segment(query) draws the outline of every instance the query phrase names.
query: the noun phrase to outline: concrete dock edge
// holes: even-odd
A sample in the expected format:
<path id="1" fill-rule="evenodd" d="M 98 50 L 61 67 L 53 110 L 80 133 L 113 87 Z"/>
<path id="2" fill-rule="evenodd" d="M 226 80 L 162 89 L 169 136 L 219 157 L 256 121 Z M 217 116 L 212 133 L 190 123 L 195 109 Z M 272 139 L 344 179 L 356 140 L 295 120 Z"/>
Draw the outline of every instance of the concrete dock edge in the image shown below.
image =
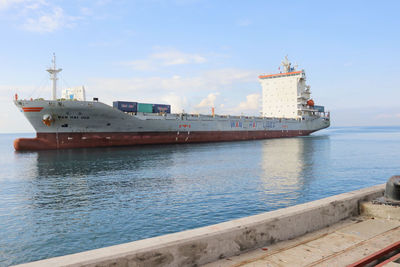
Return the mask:
<path id="1" fill-rule="evenodd" d="M 19 265 L 18 266 L 136 266 L 197 266 L 242 253 L 246 251 L 269 245 L 277 242 L 295 238 L 331 225 L 350 217 L 360 215 L 360 202 L 370 200 L 382 196 L 386 185 L 382 184 L 290 207 L 209 226 L 123 244 L 78 253 Z"/>

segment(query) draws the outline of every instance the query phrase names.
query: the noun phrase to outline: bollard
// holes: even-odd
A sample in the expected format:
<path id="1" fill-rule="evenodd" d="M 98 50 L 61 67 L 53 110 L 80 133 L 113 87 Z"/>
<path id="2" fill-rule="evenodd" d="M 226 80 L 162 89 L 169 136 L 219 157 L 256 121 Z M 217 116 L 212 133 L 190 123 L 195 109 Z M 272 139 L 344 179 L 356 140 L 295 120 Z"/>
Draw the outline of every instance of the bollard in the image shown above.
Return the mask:
<path id="1" fill-rule="evenodd" d="M 389 200 L 400 201 L 400 176 L 393 176 L 387 181 L 386 185 L 385 194 L 384 192 L 384 197 Z"/>
<path id="2" fill-rule="evenodd" d="M 397 206 L 398 208 L 400 205 L 400 175 L 395 175 L 397 176 L 393 176 L 387 181 L 385 190 L 384 195 L 383 197 L 380 197 L 372 201 L 372 204 L 385 205 Z"/>

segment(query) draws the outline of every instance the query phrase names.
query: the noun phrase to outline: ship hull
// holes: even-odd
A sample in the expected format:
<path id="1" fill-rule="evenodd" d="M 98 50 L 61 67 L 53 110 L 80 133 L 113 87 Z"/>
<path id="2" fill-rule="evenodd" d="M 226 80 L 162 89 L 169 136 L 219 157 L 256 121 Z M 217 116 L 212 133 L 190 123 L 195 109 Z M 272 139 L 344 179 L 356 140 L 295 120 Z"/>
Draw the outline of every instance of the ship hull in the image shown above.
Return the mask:
<path id="1" fill-rule="evenodd" d="M 34 128 L 37 134 L 36 138 L 21 138 L 14 141 L 14 146 L 17 151 L 97 147 L 118 146 L 127 146 L 151 144 L 171 144 L 249 140 L 300 136 L 304 136 L 330 126 L 329 118 L 314 116 L 303 119 L 267 118 L 262 117 L 206 115 L 180 114 L 146 114 L 142 113 L 132 114 L 125 113 L 100 102 L 84 101 L 55 101 L 37 100 L 31 101 L 19 100 L 14 102 Z"/>
<path id="2" fill-rule="evenodd" d="M 219 132 L 210 131 L 208 132 L 183 132 L 179 133 L 175 132 L 157 132 L 107 133 L 37 133 L 37 138 L 19 138 L 14 141 L 14 148 L 18 151 L 62 149 L 75 148 L 107 147 L 116 146 L 129 146 L 155 144 L 178 144 L 191 143 L 214 142 L 253 140 L 288 137 L 305 136 L 313 132 L 310 130 L 283 130 L 279 131 L 241 131 Z"/>

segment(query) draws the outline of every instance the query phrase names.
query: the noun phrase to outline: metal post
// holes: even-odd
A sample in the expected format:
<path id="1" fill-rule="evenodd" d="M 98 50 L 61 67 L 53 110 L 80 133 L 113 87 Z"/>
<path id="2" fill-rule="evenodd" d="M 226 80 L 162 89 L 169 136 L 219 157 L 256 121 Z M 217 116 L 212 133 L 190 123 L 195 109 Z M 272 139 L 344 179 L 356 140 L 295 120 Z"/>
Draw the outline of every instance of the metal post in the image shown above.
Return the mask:
<path id="1" fill-rule="evenodd" d="M 61 68 L 59 69 L 56 68 L 56 58 L 55 53 L 53 53 L 53 57 L 52 61 L 53 65 L 52 68 L 47 69 L 47 70 L 50 74 L 50 80 L 52 80 L 52 98 L 53 100 L 57 100 L 57 94 L 56 96 L 57 87 L 57 83 L 58 77 L 57 79 L 57 74 L 63 70 Z"/>

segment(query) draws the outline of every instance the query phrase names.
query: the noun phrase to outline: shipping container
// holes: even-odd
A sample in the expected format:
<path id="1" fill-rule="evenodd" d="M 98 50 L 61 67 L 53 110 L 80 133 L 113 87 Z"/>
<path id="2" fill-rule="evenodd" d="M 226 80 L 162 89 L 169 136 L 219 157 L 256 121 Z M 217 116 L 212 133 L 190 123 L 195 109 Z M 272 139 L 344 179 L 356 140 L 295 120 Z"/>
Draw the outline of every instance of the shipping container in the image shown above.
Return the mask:
<path id="1" fill-rule="evenodd" d="M 138 104 L 137 102 L 117 101 L 114 101 L 113 103 L 113 107 L 118 109 L 124 112 L 137 112 L 137 108 Z"/>
<path id="2" fill-rule="evenodd" d="M 171 107 L 170 105 L 162 104 L 153 104 L 153 113 L 171 113 Z"/>
<path id="3" fill-rule="evenodd" d="M 324 106 L 320 106 L 314 105 L 314 107 L 313 108 L 319 112 L 324 112 Z"/>
<path id="4" fill-rule="evenodd" d="M 139 112 L 148 113 L 153 113 L 153 104 L 139 103 L 138 103 L 137 107 L 137 111 Z"/>

